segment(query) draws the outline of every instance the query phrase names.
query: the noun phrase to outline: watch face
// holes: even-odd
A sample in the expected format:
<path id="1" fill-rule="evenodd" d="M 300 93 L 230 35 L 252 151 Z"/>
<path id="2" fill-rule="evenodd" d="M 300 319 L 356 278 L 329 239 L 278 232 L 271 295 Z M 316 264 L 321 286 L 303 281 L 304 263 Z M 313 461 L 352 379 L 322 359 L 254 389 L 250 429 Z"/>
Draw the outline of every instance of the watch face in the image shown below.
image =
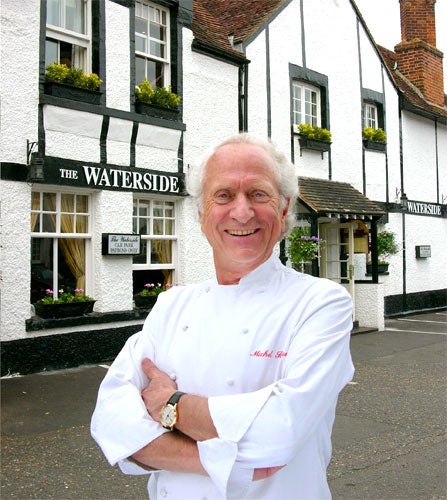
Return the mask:
<path id="1" fill-rule="evenodd" d="M 161 424 L 167 427 L 170 427 L 174 425 L 176 421 L 176 412 L 174 406 L 168 404 L 163 407 L 161 411 Z"/>

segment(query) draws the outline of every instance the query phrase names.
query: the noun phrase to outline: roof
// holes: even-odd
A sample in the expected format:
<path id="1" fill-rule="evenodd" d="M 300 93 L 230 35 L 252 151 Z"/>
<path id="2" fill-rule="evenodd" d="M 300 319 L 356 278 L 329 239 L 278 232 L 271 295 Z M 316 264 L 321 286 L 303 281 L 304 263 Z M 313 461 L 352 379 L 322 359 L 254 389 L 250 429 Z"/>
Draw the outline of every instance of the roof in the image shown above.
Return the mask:
<path id="1" fill-rule="evenodd" d="M 338 214 L 356 218 L 362 216 L 383 216 L 386 212 L 376 204 L 348 183 L 315 178 L 299 177 L 299 200 L 308 208 L 312 211 L 322 215 Z"/>
<path id="2" fill-rule="evenodd" d="M 402 96 L 409 104 L 415 108 L 411 111 L 419 111 L 423 114 L 426 113 L 437 116 L 441 118 L 447 119 L 447 104 L 443 107 L 438 106 L 426 100 L 420 90 L 414 85 L 398 70 L 397 61 L 397 55 L 392 51 L 381 46 L 377 46 L 380 53 L 386 65 L 390 75 L 396 87 L 400 92 Z"/>
<path id="3" fill-rule="evenodd" d="M 283 5 L 287 4 L 291 0 L 193 0 L 193 30 L 195 38 L 204 43 L 226 52 L 241 55 L 230 43 L 229 36 L 233 36 L 234 44 L 242 43 L 258 31 L 260 27 L 270 19 Z"/>

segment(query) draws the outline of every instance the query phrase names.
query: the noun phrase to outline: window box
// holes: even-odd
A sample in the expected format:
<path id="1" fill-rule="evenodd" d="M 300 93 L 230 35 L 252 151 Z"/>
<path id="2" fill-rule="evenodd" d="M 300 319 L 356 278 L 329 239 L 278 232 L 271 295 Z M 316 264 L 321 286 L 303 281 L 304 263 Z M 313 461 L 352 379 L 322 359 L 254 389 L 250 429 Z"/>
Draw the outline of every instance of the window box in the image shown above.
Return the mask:
<path id="1" fill-rule="evenodd" d="M 316 150 L 314 151 L 326 152 L 330 150 L 331 142 L 327 141 L 323 141 L 315 139 L 304 137 L 299 134 L 299 140 L 300 148 L 303 149 Z"/>
<path id="2" fill-rule="evenodd" d="M 101 92 L 89 89 L 81 88 L 66 84 L 57 82 L 44 82 L 44 92 L 45 94 L 67 99 L 84 102 L 97 105 L 101 103 L 100 102 Z"/>
<path id="3" fill-rule="evenodd" d="M 179 115 L 180 117 L 179 109 L 175 109 L 155 104 L 151 104 L 141 101 L 136 101 L 135 105 L 135 109 L 137 113 L 155 117 L 173 121 L 179 121 Z"/>
<path id="4" fill-rule="evenodd" d="M 155 304 L 157 300 L 158 296 L 142 296 L 138 294 L 135 294 L 134 297 L 135 307 L 143 309 L 147 309 L 152 308 Z"/>
<path id="5" fill-rule="evenodd" d="M 363 139 L 363 144 L 365 149 L 367 149 L 377 151 L 382 151 L 382 152 L 386 151 L 387 142 L 381 142 L 375 141 L 368 139 Z"/>
<path id="6" fill-rule="evenodd" d="M 80 316 L 92 312 L 95 301 L 88 301 L 84 302 L 71 302 L 65 303 L 43 304 L 35 303 L 34 306 L 36 314 L 42 318 L 62 318 Z"/>

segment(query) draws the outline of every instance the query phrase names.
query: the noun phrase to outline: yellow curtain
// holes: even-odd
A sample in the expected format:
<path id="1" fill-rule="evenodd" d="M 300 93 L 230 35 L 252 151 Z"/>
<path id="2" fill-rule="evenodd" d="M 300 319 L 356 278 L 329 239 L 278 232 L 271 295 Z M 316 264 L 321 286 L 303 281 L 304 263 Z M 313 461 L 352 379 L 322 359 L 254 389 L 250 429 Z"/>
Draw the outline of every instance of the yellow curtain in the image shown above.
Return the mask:
<path id="1" fill-rule="evenodd" d="M 31 212 L 31 232 L 34 232 L 37 221 L 39 216 L 39 212 L 36 212 L 39 210 L 40 204 L 40 193 L 38 192 L 32 192 L 31 210 L 37 211 L 35 212 Z"/>
<path id="2" fill-rule="evenodd" d="M 85 290 L 85 240 L 74 238 L 60 238 L 59 243 L 68 266 L 70 270 L 76 279 L 76 288 Z M 74 233 L 74 196 L 69 196 L 63 195 L 61 199 L 61 212 L 69 212 L 69 215 L 64 214 L 61 218 L 61 232 L 70 233 Z M 87 219 L 84 217 L 76 217 L 76 233 L 85 233 L 87 230 Z"/>

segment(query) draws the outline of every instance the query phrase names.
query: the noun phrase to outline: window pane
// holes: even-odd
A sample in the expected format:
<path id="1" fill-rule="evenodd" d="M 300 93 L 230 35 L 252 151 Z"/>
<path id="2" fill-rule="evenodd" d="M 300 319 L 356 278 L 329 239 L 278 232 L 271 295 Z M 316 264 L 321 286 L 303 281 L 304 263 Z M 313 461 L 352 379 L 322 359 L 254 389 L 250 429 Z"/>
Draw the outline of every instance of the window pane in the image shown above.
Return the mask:
<path id="1" fill-rule="evenodd" d="M 153 234 L 156 235 L 162 235 L 164 234 L 163 229 L 163 220 L 161 219 L 154 219 L 153 224 Z"/>
<path id="2" fill-rule="evenodd" d="M 31 238 L 31 245 L 32 252 L 31 257 L 31 285 L 30 302 L 34 303 L 45 296 L 47 289 L 54 290 L 58 282 L 53 280 L 53 247 L 51 238 L 47 238 L 43 239 L 39 238 Z"/>
<path id="3" fill-rule="evenodd" d="M 138 84 L 142 82 L 145 79 L 146 75 L 146 60 L 140 57 L 136 57 L 135 63 L 136 79 L 136 83 Z M 148 79 L 150 81 L 149 76 Z"/>
<path id="4" fill-rule="evenodd" d="M 80 233 L 87 233 L 88 231 L 88 216 L 78 215 L 76 217 L 76 223 L 75 232 L 79 234 Z"/>
<path id="5" fill-rule="evenodd" d="M 76 195 L 76 212 L 79 213 L 88 213 L 88 196 L 82 195 Z"/>
<path id="6" fill-rule="evenodd" d="M 142 239 L 141 242 L 140 248 L 140 252 L 138 255 L 134 255 L 133 258 L 133 263 L 136 264 L 144 264 L 148 263 L 147 261 L 148 241 L 149 240 Z"/>
<path id="7" fill-rule="evenodd" d="M 74 233 L 74 216 L 72 215 L 63 215 L 65 214 L 61 215 L 61 232 L 64 233 Z"/>
<path id="8" fill-rule="evenodd" d="M 50 24 L 56 26 L 61 26 L 60 13 L 61 11 L 60 0 L 47 0 L 47 24 Z"/>
<path id="9" fill-rule="evenodd" d="M 153 56 L 163 58 L 165 57 L 165 46 L 162 44 L 158 42 L 151 40 L 150 45 L 150 54 Z"/>
<path id="10" fill-rule="evenodd" d="M 45 52 L 45 66 L 49 66 L 48 65 L 59 61 L 58 56 L 58 43 L 54 40 L 50 39 L 46 39 Z"/>
<path id="11" fill-rule="evenodd" d="M 55 232 L 56 230 L 56 215 L 54 214 L 43 214 L 42 219 L 42 232 Z"/>
<path id="12" fill-rule="evenodd" d="M 84 0 L 66 0 L 66 20 L 65 25 L 66 29 L 79 33 L 86 34 L 85 27 Z"/>
<path id="13" fill-rule="evenodd" d="M 172 264 L 172 240 L 152 240 L 151 263 Z"/>
<path id="14" fill-rule="evenodd" d="M 150 37 L 153 38 L 157 39 L 161 41 L 165 41 L 165 31 L 164 27 L 158 24 L 151 22 L 150 25 Z"/>
<path id="15" fill-rule="evenodd" d="M 56 194 L 54 193 L 43 193 L 43 210 L 46 211 L 56 211 Z"/>
<path id="16" fill-rule="evenodd" d="M 165 223 L 165 235 L 174 235 L 175 233 L 175 221 L 173 220 L 166 220 Z"/>

